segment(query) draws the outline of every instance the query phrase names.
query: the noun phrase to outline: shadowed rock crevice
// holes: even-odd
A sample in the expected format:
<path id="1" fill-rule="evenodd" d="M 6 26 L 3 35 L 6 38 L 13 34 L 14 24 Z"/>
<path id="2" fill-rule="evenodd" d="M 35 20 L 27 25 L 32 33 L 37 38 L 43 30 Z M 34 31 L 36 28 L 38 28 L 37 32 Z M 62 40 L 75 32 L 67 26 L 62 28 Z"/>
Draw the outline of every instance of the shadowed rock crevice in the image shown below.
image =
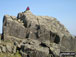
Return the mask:
<path id="1" fill-rule="evenodd" d="M 59 44 L 60 40 L 60 37 L 57 35 L 56 34 L 54 41 L 56 44 Z"/>
<path id="2" fill-rule="evenodd" d="M 54 53 L 50 50 L 49 49 L 49 53 L 51 57 L 53 57 L 51 56 L 55 57 Z"/>
<path id="3" fill-rule="evenodd" d="M 56 33 L 52 33 L 50 30 L 50 35 L 51 41 L 57 44 L 59 44 L 60 40 L 60 38 Z"/>
<path id="4" fill-rule="evenodd" d="M 38 32 L 40 29 L 40 25 L 36 25 L 36 28 L 37 32 L 35 32 L 36 38 L 39 38 L 39 33 Z"/>
<path id="5" fill-rule="evenodd" d="M 38 32 L 36 32 L 35 35 L 38 40 L 39 37 Z"/>
<path id="6" fill-rule="evenodd" d="M 22 48 L 18 47 L 17 46 L 16 51 L 20 51 L 21 49 Z"/>
<path id="7" fill-rule="evenodd" d="M 40 29 L 40 25 L 36 25 L 37 29 L 35 30 L 39 30 Z"/>
<path id="8" fill-rule="evenodd" d="M 40 46 L 44 47 L 48 47 L 45 43 L 41 43 Z"/>
<path id="9" fill-rule="evenodd" d="M 20 18 L 21 22 L 22 20 L 26 29 L 27 27 L 27 23 L 26 16 L 22 15 L 24 14 L 19 13 L 17 17 L 19 21 Z"/>
<path id="10" fill-rule="evenodd" d="M 20 17 L 24 24 L 25 28 L 27 28 L 27 23 L 28 23 L 26 19 L 26 16 L 21 16 L 23 17 Z"/>
<path id="11" fill-rule="evenodd" d="M 27 33 L 25 38 L 29 38 L 30 33 Z"/>
<path id="12" fill-rule="evenodd" d="M 30 57 L 28 54 L 27 57 Z"/>

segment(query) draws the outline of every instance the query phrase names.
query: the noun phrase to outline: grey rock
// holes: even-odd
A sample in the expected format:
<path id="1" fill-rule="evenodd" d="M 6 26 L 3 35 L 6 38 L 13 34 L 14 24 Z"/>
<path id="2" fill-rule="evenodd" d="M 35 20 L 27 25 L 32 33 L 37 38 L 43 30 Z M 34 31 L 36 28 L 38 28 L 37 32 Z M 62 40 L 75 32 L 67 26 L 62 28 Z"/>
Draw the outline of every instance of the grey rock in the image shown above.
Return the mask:
<path id="1" fill-rule="evenodd" d="M 12 49 L 14 54 L 15 54 L 17 50 L 16 51 L 16 46 L 14 46 L 13 49 Z"/>
<path id="2" fill-rule="evenodd" d="M 7 52 L 12 53 L 12 46 L 8 44 L 7 46 L 6 44 L 6 48 Z"/>
<path id="3" fill-rule="evenodd" d="M 4 46 L 2 46 L 2 52 L 5 53 L 6 53 L 6 47 Z"/>
<path id="4" fill-rule="evenodd" d="M 26 12 L 19 13 L 17 17 L 17 18 L 12 16 L 6 15 L 4 16 L 3 25 L 3 31 L 4 39 L 6 39 L 8 35 L 9 36 L 13 36 L 19 38 L 27 38 L 38 39 L 40 41 L 44 41 L 48 40 L 52 42 L 54 42 L 55 38 L 58 38 L 59 39 L 58 42 L 59 43 L 65 34 L 66 37 L 71 37 L 71 35 L 68 31 L 60 22 L 55 19 L 57 18 L 45 16 L 36 16 L 29 11 L 24 11 Z M 20 21 L 23 21 L 21 24 Z M 22 24 L 23 22 L 24 24 L 25 25 Z M 13 20 L 16 19 L 18 20 Z M 19 23 L 18 21 L 19 19 Z"/>
<path id="5" fill-rule="evenodd" d="M 54 21 L 57 22 L 55 18 L 46 16 L 37 16 L 33 15 L 30 11 L 27 11 L 23 13 L 19 13 L 17 18 L 23 21 L 25 28 L 27 28 L 26 37 L 26 38 L 30 38 L 37 39 L 40 41 L 44 42 L 44 41 L 48 40 L 52 42 L 54 42 L 54 39 L 57 38 L 59 39 L 58 44 L 60 41 L 60 36 L 56 34 L 58 33 L 52 31 L 55 31 L 51 29 L 51 27 L 53 25 L 49 25 L 47 24 L 52 24 L 50 23 Z M 51 22 L 49 22 L 50 20 Z M 48 28 L 49 26 L 50 28 Z M 56 31 L 57 31 L 57 30 L 56 29 Z M 56 36 L 58 37 L 55 37 Z"/>
<path id="6" fill-rule="evenodd" d="M 48 56 L 52 54 L 53 57 L 54 55 L 55 54 L 53 54 L 49 52 L 51 49 L 49 46 L 50 46 L 50 43 L 48 47 L 45 43 L 41 43 L 40 41 L 32 39 L 29 39 L 25 41 L 25 44 L 23 40 L 23 45 L 22 42 L 20 46 L 21 46 L 20 50 L 21 48 L 21 52 L 20 52 L 23 57 L 27 57 L 26 56 L 27 53 L 27 56 L 34 57 L 49 57 L 51 56 Z M 56 56 L 57 55 L 59 56 L 59 54 L 58 52 L 60 52 L 60 50 L 57 45 L 54 45 L 50 47 L 54 48 L 54 52 L 53 50 L 51 51 L 55 53 Z M 55 48 L 53 47 L 56 46 Z M 57 53 L 57 54 L 56 54 L 56 53 Z"/>
<path id="7" fill-rule="evenodd" d="M 9 16 L 5 15 L 4 18 L 3 31 L 4 39 L 8 38 L 6 37 L 8 36 L 12 36 L 20 38 L 25 38 L 26 34 L 26 30 L 22 24 L 21 24 L 17 21 L 12 19 L 11 16 Z"/>
<path id="8" fill-rule="evenodd" d="M 62 51 L 74 51 L 76 50 L 76 46 L 74 45 L 76 45 L 76 41 L 75 41 L 76 39 L 73 37 L 72 36 L 69 32 L 64 26 L 64 25 L 61 24 L 57 19 L 53 17 L 43 16 L 36 16 L 33 14 L 28 10 L 28 11 L 23 12 L 18 14 L 18 15 L 17 17 L 6 15 L 4 16 L 3 23 L 3 31 L 2 36 L 3 34 L 3 39 L 6 40 L 11 39 L 11 41 L 13 37 L 13 41 L 11 42 L 14 42 L 15 46 L 13 50 L 14 50 L 13 53 L 17 52 L 16 51 L 16 47 L 19 48 L 19 50 L 20 50 L 23 57 L 51 57 L 51 55 L 55 56 L 59 56 L 59 53 Z M 22 40 L 23 38 L 23 41 L 18 43 L 15 42 L 17 42 L 16 39 L 20 39 Z M 3 47 L 1 48 L 5 51 L 6 49 Z M 8 49 L 9 47 L 11 52 L 11 49 L 8 45 Z M 74 49 L 71 48 L 73 47 Z"/>
<path id="9" fill-rule="evenodd" d="M 18 46 L 18 42 L 16 40 L 14 43 L 15 46 Z"/>
<path id="10" fill-rule="evenodd" d="M 23 57 L 27 57 L 27 54 L 21 51 L 20 52 L 22 56 Z"/>
<path id="11" fill-rule="evenodd" d="M 69 38 L 69 39 L 64 37 L 61 42 L 61 51 L 71 51 L 75 52 L 76 50 L 76 38 Z"/>
<path id="12" fill-rule="evenodd" d="M 60 45 L 59 44 L 51 43 L 50 50 L 57 56 L 61 55 L 60 54 Z"/>

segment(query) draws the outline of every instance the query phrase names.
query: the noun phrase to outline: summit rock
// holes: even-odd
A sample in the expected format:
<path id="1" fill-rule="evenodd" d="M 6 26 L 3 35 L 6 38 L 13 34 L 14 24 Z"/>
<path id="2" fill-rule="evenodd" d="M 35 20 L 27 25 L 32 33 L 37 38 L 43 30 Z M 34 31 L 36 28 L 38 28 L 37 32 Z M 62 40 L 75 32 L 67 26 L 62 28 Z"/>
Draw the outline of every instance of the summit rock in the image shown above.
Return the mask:
<path id="1" fill-rule="evenodd" d="M 20 48 L 20 52 L 23 57 L 29 57 L 27 56 L 32 57 L 44 57 L 57 56 L 55 57 L 59 56 L 60 52 L 67 51 L 75 51 L 76 47 L 75 49 L 76 46 L 74 46 L 76 42 L 74 41 L 76 40 L 69 32 L 65 27 L 64 25 L 59 22 L 56 18 L 47 16 L 37 16 L 33 14 L 32 13 L 29 9 L 28 11 L 25 11 L 21 13 L 18 13 L 17 17 L 13 16 L 5 15 L 3 19 L 3 28 L 2 39 L 5 41 L 9 40 L 10 41 L 15 42 L 15 44 L 18 48 L 19 50 Z M 19 40 L 17 39 L 19 39 L 23 40 L 19 42 Z M 17 46 L 17 43 L 18 41 L 19 43 Z M 73 50 L 72 48 L 73 46 Z"/>

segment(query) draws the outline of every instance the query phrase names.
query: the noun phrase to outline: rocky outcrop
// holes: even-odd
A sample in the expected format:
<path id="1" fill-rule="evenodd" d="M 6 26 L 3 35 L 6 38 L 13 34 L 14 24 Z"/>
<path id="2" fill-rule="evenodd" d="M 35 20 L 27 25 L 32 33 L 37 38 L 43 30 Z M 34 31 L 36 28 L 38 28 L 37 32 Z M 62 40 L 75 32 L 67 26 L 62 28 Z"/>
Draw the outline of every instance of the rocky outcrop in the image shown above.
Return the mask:
<path id="1" fill-rule="evenodd" d="M 36 16 L 33 14 L 28 10 L 27 11 L 20 13 L 19 13 L 17 17 L 6 15 L 4 16 L 3 23 L 3 31 L 1 40 L 2 39 L 5 41 L 9 41 L 13 43 L 14 45 L 12 46 L 15 46 L 15 49 L 11 49 L 12 47 L 8 45 L 6 45 L 6 49 L 8 52 L 12 52 L 10 51 L 14 52 L 15 53 L 18 49 L 19 51 L 22 56 L 23 57 L 49 57 L 53 56 L 53 57 L 57 56 L 55 57 L 59 56 L 59 55 L 61 51 L 75 51 L 75 45 L 74 47 L 75 43 L 75 38 L 73 37 L 72 36 L 69 32 L 57 19 L 53 17 L 43 16 Z M 14 50 L 16 51 L 11 51 L 13 50 Z M 74 49 L 71 48 L 73 47 Z M 4 52 L 6 52 L 5 50 Z"/>
<path id="2" fill-rule="evenodd" d="M 5 15 L 4 18 L 3 23 L 4 21 L 3 28 L 3 35 L 6 40 L 7 36 L 12 36 L 20 38 L 25 38 L 26 36 L 25 32 L 26 34 L 26 30 L 22 23 L 18 22 L 16 17 L 11 16 L 7 15 Z"/>
<path id="3" fill-rule="evenodd" d="M 42 43 L 36 40 L 28 39 L 29 40 L 24 40 L 26 41 L 22 42 L 20 49 L 21 47 L 21 51 L 20 51 L 23 57 L 24 56 L 25 57 L 24 54 L 25 52 L 27 57 L 29 57 L 27 56 L 32 57 L 47 57 L 49 54 L 49 48 L 47 46 L 43 46 Z M 41 55 L 40 56 L 40 54 L 41 54 Z"/>
<path id="4" fill-rule="evenodd" d="M 5 44 L 5 41 L 3 45 L 3 43 L 0 43 L 0 53 L 11 53 L 15 54 L 16 53 L 16 49 L 14 45 L 10 45 L 12 44 L 10 43 Z"/>

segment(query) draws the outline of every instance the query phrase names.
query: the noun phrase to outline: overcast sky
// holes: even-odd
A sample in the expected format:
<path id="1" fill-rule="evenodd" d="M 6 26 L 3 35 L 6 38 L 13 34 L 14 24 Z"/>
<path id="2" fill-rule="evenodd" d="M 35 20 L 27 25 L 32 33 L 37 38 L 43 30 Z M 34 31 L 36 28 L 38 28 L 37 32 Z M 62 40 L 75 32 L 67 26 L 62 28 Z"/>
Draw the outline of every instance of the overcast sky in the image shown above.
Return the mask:
<path id="1" fill-rule="evenodd" d="M 58 20 L 63 24 L 64 24 L 67 29 L 69 30 L 72 35 L 76 35 L 76 0 L 0 0 L 0 33 L 2 33 L 2 26 L 3 16 L 6 14 L 10 15 L 17 16 L 18 13 L 21 12 L 25 11 L 27 6 L 29 6 L 32 13 L 36 15 L 47 16 L 51 16 L 57 18 L 57 20 Z"/>

